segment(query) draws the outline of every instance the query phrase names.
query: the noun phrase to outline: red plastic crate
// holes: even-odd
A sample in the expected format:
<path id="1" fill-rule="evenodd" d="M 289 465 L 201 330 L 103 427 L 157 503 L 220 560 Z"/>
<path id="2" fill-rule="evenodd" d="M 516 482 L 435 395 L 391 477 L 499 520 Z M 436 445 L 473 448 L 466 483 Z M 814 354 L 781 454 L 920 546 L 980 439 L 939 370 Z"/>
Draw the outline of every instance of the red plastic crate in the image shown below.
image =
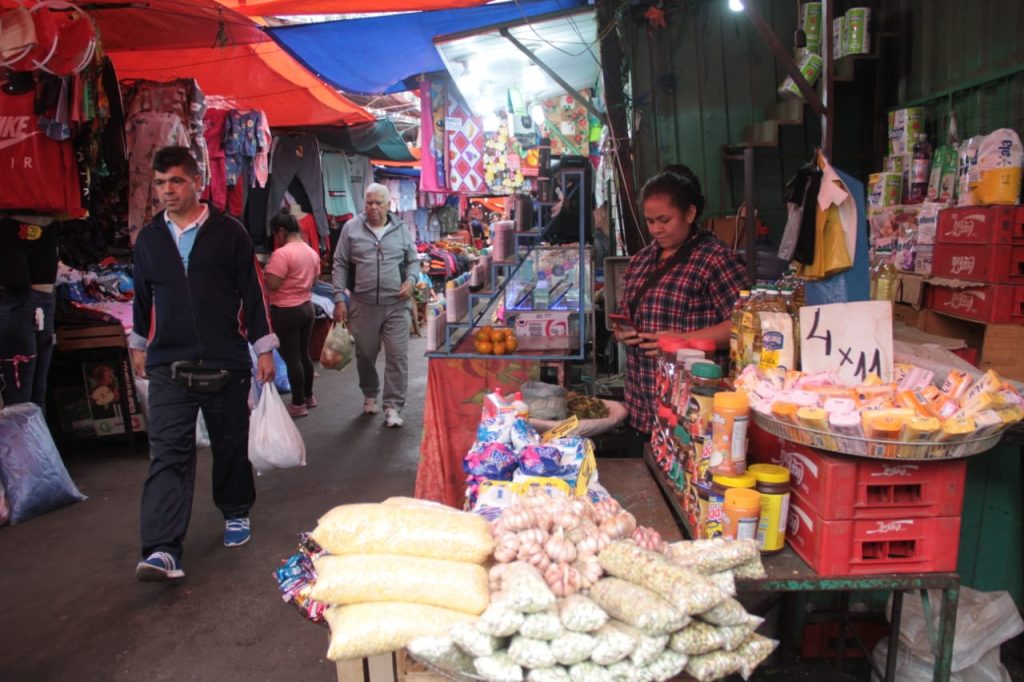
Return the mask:
<path id="1" fill-rule="evenodd" d="M 932 276 L 996 284 L 1024 283 L 1024 245 L 939 244 L 934 246 Z"/>
<path id="2" fill-rule="evenodd" d="M 939 212 L 936 235 L 936 243 L 983 244 L 1001 244 L 1024 243 L 1024 206 L 992 206 L 984 207 L 976 206 L 943 209 Z"/>
<path id="3" fill-rule="evenodd" d="M 834 620 L 824 622 L 807 623 L 804 627 L 800 653 L 802 658 L 835 658 L 838 652 L 840 639 L 845 636 L 844 658 L 863 658 L 866 654 L 858 645 L 856 639 L 847 635 L 841 624 Z M 874 650 L 875 645 L 889 633 L 889 625 L 882 617 L 870 620 L 851 619 L 849 623 L 869 652 Z"/>
<path id="4" fill-rule="evenodd" d="M 816 514 L 798 494 L 791 498 L 788 520 L 787 542 L 800 557 L 821 576 L 863 575 L 885 573 L 953 572 L 957 566 L 961 518 L 957 517 L 936 517 L 926 518 L 896 517 L 885 519 L 826 521 Z"/>
<path id="5" fill-rule="evenodd" d="M 901 462 L 836 455 L 784 440 L 781 452 L 775 457 L 763 459 L 755 455 L 753 459 L 787 466 L 791 473 L 791 489 L 794 495 L 799 495 L 811 512 L 825 520 L 844 520 L 940 517 L 961 516 L 967 463 L 964 459 L 923 462 Z"/>
<path id="6" fill-rule="evenodd" d="M 941 313 L 987 323 L 1012 324 L 1024 324 L 1024 285 L 1003 285 L 995 284 L 961 289 L 939 286 L 929 286 L 927 307 L 931 310 Z"/>

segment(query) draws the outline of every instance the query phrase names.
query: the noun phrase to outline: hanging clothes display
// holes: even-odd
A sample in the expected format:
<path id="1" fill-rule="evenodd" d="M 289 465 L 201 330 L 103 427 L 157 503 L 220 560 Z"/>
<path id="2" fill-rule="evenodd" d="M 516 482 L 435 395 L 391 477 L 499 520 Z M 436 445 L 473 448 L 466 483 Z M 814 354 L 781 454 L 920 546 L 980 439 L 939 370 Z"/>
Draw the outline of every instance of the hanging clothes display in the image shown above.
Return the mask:
<path id="1" fill-rule="evenodd" d="M 368 156 L 359 154 L 348 154 L 347 156 L 349 163 L 350 183 L 352 190 L 352 199 L 355 205 L 355 209 L 354 213 L 358 214 L 363 211 L 365 200 L 365 188 L 374 181 L 372 165 Z"/>
<path id="2" fill-rule="evenodd" d="M 333 217 L 356 213 L 357 209 L 351 183 L 350 166 L 347 155 L 341 152 L 325 151 L 322 157 L 322 161 L 324 176 L 324 188 L 326 211 L 329 216 Z"/>
<path id="3" fill-rule="evenodd" d="M 133 245 L 139 231 L 160 208 L 161 203 L 153 183 L 154 173 L 152 165 L 156 152 L 163 147 L 177 145 L 188 147 L 190 143 L 190 135 L 177 115 L 169 113 L 141 112 L 131 117 L 127 123 L 129 158 L 129 236 Z"/>
<path id="4" fill-rule="evenodd" d="M 425 192 L 438 192 L 447 189 L 446 162 L 446 141 L 444 122 L 447 111 L 447 89 L 445 80 L 426 77 L 421 81 L 420 89 L 421 107 L 421 147 L 422 153 L 421 166 L 420 189 Z"/>
<path id="5" fill-rule="evenodd" d="M 224 147 L 223 143 L 227 118 L 229 111 L 222 109 L 208 109 L 204 115 L 204 131 L 210 162 L 210 178 L 204 189 L 202 199 L 211 203 L 214 207 L 223 212 L 226 208 L 228 193 L 228 188 Z"/>
<path id="6" fill-rule="evenodd" d="M 856 248 L 857 232 L 857 210 L 854 198 L 826 158 L 819 152 L 816 164 L 821 176 L 814 204 L 808 204 L 806 197 L 802 223 L 807 224 L 807 214 L 814 215 L 813 257 L 810 263 L 804 263 L 798 274 L 809 279 L 820 279 L 838 274 L 850 268 Z M 814 180 L 813 175 L 807 194 L 813 189 Z"/>
<path id="7" fill-rule="evenodd" d="M 4 180 L 0 184 L 0 210 L 28 210 L 45 213 L 79 213 L 83 207 L 75 151 L 70 140 L 57 141 L 45 135 L 36 127 L 35 92 L 13 95 L 0 92 L 0 172 Z"/>
<path id="8" fill-rule="evenodd" d="M 138 113 L 149 112 L 173 114 L 179 117 L 190 137 L 190 147 L 194 157 L 199 165 L 204 184 L 209 181 L 209 158 L 204 131 L 203 119 L 206 109 L 206 101 L 205 96 L 195 79 L 179 79 L 168 82 L 157 82 L 145 80 L 129 81 L 125 94 L 126 108 L 126 119 L 130 120 Z"/>
<path id="9" fill-rule="evenodd" d="M 275 137 L 271 153 L 271 172 L 268 183 L 268 211 L 263 224 L 264 234 L 269 230 L 269 220 L 281 205 L 289 185 L 295 177 L 299 180 L 309 197 L 318 232 L 322 235 L 328 235 L 328 223 L 324 199 L 324 184 L 319 143 L 313 134 L 295 135 L 288 134 Z"/>
<path id="10" fill-rule="evenodd" d="M 460 103 L 449 101 L 446 123 L 446 132 L 448 143 L 447 159 L 448 177 L 448 186 L 452 192 L 464 194 L 480 193 L 486 191 L 484 160 L 484 138 L 482 125 L 479 119 Z"/>

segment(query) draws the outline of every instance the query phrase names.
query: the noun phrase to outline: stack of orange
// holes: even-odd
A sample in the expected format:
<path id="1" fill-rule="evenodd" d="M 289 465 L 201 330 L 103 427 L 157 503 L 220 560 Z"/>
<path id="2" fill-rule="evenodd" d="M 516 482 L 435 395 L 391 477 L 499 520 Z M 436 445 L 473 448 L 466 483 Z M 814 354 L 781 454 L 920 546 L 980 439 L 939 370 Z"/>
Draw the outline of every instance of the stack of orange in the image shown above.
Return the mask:
<path id="1" fill-rule="evenodd" d="M 480 329 L 475 335 L 475 351 L 480 354 L 504 355 L 516 351 L 518 347 L 517 341 L 514 334 L 514 330 L 506 328 L 494 328 L 488 325 Z"/>

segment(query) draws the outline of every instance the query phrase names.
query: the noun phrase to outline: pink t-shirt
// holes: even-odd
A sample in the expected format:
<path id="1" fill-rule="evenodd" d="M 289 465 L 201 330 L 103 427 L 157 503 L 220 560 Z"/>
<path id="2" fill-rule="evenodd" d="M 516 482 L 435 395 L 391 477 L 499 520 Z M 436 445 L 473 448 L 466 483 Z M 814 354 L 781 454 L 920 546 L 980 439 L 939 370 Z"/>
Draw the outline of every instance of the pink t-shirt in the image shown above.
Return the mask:
<path id="1" fill-rule="evenodd" d="M 274 250 L 264 272 L 284 279 L 281 287 L 275 291 L 267 289 L 268 300 L 271 305 L 279 307 L 294 307 L 302 305 L 311 299 L 311 290 L 320 269 L 320 259 L 316 251 L 304 242 L 290 242 Z"/>

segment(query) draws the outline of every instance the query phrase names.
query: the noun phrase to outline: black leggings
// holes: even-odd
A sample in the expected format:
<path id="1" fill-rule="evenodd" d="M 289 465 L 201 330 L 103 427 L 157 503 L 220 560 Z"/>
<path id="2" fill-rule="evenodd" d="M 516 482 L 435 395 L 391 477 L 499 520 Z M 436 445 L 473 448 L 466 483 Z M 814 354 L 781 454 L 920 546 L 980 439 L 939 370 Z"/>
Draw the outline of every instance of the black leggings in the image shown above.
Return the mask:
<path id="1" fill-rule="evenodd" d="M 311 301 L 296 307 L 283 307 L 271 306 L 271 318 L 274 330 L 280 341 L 279 351 L 287 367 L 293 405 L 304 405 L 308 398 L 312 397 L 314 373 L 313 363 L 308 351 L 314 320 L 314 310 Z"/>

